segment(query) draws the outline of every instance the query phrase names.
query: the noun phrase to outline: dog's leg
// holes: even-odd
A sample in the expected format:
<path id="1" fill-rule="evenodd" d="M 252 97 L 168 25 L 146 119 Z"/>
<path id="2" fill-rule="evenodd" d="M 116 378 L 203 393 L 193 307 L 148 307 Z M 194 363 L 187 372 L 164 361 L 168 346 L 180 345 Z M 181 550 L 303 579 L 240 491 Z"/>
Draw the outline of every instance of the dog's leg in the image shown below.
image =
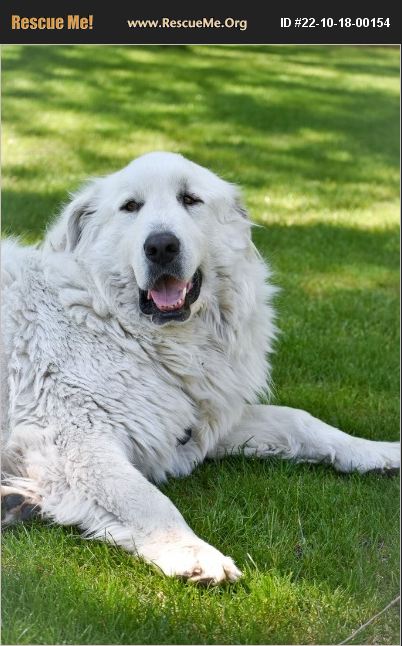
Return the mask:
<path id="1" fill-rule="evenodd" d="M 274 456 L 315 463 L 321 462 L 332 464 L 338 471 L 347 472 L 355 470 L 363 473 L 372 470 L 387 470 L 400 468 L 400 446 L 398 442 L 373 441 L 351 436 L 323 422 L 304 411 L 292 408 L 268 405 L 245 406 L 245 411 L 240 422 L 220 443 L 209 455 L 209 457 L 218 457 L 235 452 L 262 457 Z"/>
<path id="2" fill-rule="evenodd" d="M 63 441 L 63 446 L 41 446 L 41 451 L 28 451 L 25 457 L 26 470 L 31 479 L 27 486 L 39 496 L 41 515 L 60 524 L 77 525 L 84 530 L 87 537 L 110 541 L 136 554 L 168 575 L 181 577 L 195 582 L 216 584 L 223 581 L 235 581 L 241 574 L 232 560 L 196 536 L 172 502 L 144 477 L 128 460 L 125 449 L 110 435 L 93 437 L 81 436 Z M 16 478 L 14 484 L 23 492 L 24 480 Z"/>

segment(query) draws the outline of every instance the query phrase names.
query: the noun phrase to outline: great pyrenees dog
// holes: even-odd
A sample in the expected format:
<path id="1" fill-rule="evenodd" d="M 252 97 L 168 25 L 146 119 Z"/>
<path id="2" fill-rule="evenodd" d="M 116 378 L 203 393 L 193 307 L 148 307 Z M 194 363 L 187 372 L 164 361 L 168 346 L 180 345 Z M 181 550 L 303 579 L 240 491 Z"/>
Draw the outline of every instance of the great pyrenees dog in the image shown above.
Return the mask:
<path id="1" fill-rule="evenodd" d="M 3 310 L 2 389 L 5 433 L 3 463 L 6 480 L 3 492 L 6 523 L 27 516 L 34 505 L 43 517 L 61 524 L 78 525 L 87 536 L 116 543 L 168 574 L 203 583 L 234 581 L 242 574 L 232 560 L 194 534 L 174 505 L 155 485 L 172 476 L 187 476 L 202 460 L 239 452 L 252 456 L 280 456 L 298 461 L 324 462 L 343 472 L 393 469 L 399 467 L 399 444 L 355 438 L 297 409 L 259 404 L 259 396 L 268 390 L 270 366 L 268 359 L 276 332 L 268 269 L 250 239 L 251 225 L 235 186 L 177 154 L 156 152 L 142 156 L 118 172 L 89 182 L 78 192 L 49 229 L 41 246 L 25 247 L 10 239 L 3 245 Z"/>

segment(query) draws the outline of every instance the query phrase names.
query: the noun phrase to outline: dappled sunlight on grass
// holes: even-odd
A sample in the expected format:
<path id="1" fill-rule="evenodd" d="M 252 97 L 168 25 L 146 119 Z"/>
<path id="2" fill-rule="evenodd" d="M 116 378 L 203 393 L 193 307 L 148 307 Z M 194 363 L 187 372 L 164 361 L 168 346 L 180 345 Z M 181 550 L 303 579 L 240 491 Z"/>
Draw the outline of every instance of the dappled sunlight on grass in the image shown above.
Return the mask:
<path id="1" fill-rule="evenodd" d="M 271 211 L 283 214 L 306 207 L 320 213 L 326 209 L 358 209 L 379 202 L 394 200 L 395 211 L 399 173 L 395 161 L 398 154 L 398 60 L 394 51 L 384 48 L 373 51 L 368 48 L 313 47 L 244 47 L 240 49 L 229 47 L 45 47 L 14 47 L 4 47 L 3 114 L 4 136 L 4 165 L 35 170 L 32 176 L 17 184 L 16 188 L 39 190 L 53 181 L 55 167 L 71 189 L 88 175 L 110 172 L 143 152 L 156 148 L 180 151 L 244 186 L 246 197 L 255 204 L 254 192 L 263 189 L 271 196 Z M 59 195 L 49 193 L 48 213 L 28 205 L 38 223 L 37 234 L 54 209 Z M 5 193 L 5 225 L 14 220 L 13 201 Z M 5 190 L 9 185 L 9 173 L 5 173 Z"/>
<path id="2" fill-rule="evenodd" d="M 388 289 L 395 292 L 396 297 L 399 293 L 399 285 L 395 278 L 395 271 L 389 270 L 376 266 L 374 271 L 370 271 L 370 267 L 361 267 L 357 268 L 356 265 L 349 265 L 345 264 L 341 267 L 328 271 L 311 273 L 307 273 L 300 283 L 300 287 L 308 294 L 318 298 L 322 295 L 336 292 L 341 289 L 346 290 L 363 290 Z"/>

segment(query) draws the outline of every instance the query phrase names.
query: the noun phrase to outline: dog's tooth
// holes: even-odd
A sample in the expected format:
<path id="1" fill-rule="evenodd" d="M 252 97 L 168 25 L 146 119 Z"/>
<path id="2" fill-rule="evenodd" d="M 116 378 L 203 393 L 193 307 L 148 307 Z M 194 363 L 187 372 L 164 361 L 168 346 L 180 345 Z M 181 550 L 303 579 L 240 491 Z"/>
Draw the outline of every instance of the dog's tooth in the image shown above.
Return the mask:
<path id="1" fill-rule="evenodd" d="M 147 299 L 150 300 L 151 298 L 151 293 L 150 289 L 147 293 Z"/>

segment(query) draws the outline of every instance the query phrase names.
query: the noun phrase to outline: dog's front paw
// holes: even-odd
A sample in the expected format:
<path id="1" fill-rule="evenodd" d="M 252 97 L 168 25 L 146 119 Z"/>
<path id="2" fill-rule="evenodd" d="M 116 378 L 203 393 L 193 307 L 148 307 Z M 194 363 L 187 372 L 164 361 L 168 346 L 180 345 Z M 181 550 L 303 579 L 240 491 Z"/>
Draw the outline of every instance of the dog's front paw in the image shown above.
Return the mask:
<path id="1" fill-rule="evenodd" d="M 400 467 L 400 442 L 386 442 L 366 440 L 354 437 L 354 441 L 347 451 L 338 455 L 335 465 L 340 471 L 349 472 L 355 470 L 364 473 L 369 471 L 390 472 L 397 471 Z"/>
<path id="2" fill-rule="evenodd" d="M 180 541 L 176 543 L 161 544 L 156 551 L 154 546 L 147 555 L 148 549 L 143 555 L 146 560 L 162 570 L 167 576 L 174 576 L 203 585 L 216 585 L 220 583 L 236 581 L 242 574 L 231 558 L 225 556 L 216 549 L 203 541 L 195 539 L 192 541 Z"/>

